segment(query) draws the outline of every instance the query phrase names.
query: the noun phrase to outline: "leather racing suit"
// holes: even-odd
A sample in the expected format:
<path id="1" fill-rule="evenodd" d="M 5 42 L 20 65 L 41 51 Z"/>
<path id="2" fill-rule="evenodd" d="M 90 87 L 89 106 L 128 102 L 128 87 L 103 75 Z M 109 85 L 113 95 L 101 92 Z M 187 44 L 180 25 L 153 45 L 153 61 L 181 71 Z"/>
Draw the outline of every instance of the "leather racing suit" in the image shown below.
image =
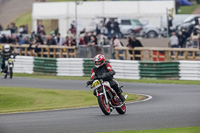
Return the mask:
<path id="1" fill-rule="evenodd" d="M 117 81 L 114 80 L 113 75 L 115 75 L 115 71 L 114 71 L 109 63 L 104 63 L 103 65 L 97 68 L 95 66 L 92 70 L 91 68 L 91 80 L 96 79 L 98 77 L 103 77 L 101 78 L 105 81 L 107 81 L 111 84 L 110 85 L 116 92 L 122 101 L 125 101 L 125 99 L 123 95 L 121 94 L 122 90 L 119 87 Z"/>

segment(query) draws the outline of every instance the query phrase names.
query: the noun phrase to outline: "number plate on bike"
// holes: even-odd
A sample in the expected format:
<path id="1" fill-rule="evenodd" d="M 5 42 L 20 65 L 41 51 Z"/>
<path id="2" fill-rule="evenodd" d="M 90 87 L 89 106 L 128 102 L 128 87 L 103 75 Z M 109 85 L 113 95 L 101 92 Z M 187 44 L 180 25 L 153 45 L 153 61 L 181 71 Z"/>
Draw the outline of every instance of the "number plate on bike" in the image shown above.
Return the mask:
<path id="1" fill-rule="evenodd" d="M 10 62 L 13 62 L 13 60 L 11 59 L 7 60 Z"/>
<path id="2" fill-rule="evenodd" d="M 100 82 L 97 80 L 93 82 L 92 87 L 96 87 L 96 86 L 100 85 Z"/>

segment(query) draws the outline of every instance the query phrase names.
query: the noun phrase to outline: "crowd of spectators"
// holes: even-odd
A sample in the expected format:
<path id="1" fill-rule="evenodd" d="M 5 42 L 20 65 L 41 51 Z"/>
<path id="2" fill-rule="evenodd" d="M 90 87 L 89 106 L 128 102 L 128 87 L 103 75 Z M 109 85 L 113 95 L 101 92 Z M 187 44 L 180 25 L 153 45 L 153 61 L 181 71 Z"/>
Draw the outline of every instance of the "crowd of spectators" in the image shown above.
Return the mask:
<path id="1" fill-rule="evenodd" d="M 120 32 L 119 28 L 116 28 L 119 26 L 117 22 L 117 20 L 113 21 L 110 19 L 107 24 L 103 24 L 103 21 L 100 21 L 100 23 L 96 25 L 96 30 L 94 31 L 87 31 L 85 27 L 78 35 L 79 35 L 79 40 L 77 41 L 75 37 L 76 33 L 75 21 L 72 22 L 71 25 L 70 29 L 68 31 L 69 35 L 68 35 L 64 38 L 62 38 L 60 33 L 47 35 L 46 36 L 45 27 L 40 21 L 38 24 L 37 30 L 36 32 L 32 31 L 30 35 L 26 34 L 28 33 L 28 27 L 27 25 L 23 25 L 19 27 L 19 30 L 15 25 L 15 23 L 10 23 L 12 24 L 8 25 L 6 29 L 3 29 L 3 27 L 0 23 L 0 31 L 6 30 L 10 30 L 12 35 L 8 35 L 2 34 L 0 38 L 0 43 L 9 43 L 19 45 L 30 45 L 29 50 L 33 51 L 32 54 L 40 52 L 42 50 L 37 46 L 41 45 L 45 45 L 50 46 L 50 45 L 65 46 L 77 46 L 77 42 L 79 46 L 93 47 L 92 46 L 110 45 L 112 47 L 120 47 L 124 46 L 120 40 L 117 38 L 119 37 L 118 33 Z M 134 42 L 134 38 L 133 38 L 132 42 L 127 45 L 127 47 L 129 47 L 134 48 L 135 46 Z M 107 33 L 109 34 L 104 34 L 106 29 L 108 31 Z M 33 50 L 32 46 L 33 44 L 35 47 Z M 114 30 L 114 32 L 110 31 Z"/>

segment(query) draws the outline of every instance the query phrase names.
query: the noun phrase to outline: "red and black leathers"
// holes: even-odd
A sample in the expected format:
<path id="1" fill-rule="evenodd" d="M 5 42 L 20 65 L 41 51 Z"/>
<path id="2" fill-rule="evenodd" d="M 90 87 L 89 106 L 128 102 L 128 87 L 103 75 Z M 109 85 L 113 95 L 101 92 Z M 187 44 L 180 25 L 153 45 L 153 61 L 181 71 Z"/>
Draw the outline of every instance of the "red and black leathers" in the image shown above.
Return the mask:
<path id="1" fill-rule="evenodd" d="M 95 68 L 91 69 L 91 80 L 96 79 L 99 77 L 101 77 L 104 81 L 108 81 L 110 84 L 110 85 L 116 92 L 120 97 L 121 93 L 121 89 L 118 87 L 118 83 L 114 80 L 113 76 L 115 73 L 115 71 L 114 71 L 109 63 L 105 64 L 104 64 L 98 68 L 94 67 Z"/>

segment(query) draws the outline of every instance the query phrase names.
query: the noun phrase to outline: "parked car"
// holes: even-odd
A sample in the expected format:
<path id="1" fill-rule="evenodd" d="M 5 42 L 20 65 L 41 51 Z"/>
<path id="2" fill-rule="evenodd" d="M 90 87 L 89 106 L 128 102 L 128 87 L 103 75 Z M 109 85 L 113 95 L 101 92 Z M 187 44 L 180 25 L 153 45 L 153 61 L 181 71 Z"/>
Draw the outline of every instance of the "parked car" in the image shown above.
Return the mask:
<path id="1" fill-rule="evenodd" d="M 160 33 L 160 28 L 151 26 L 147 25 L 149 24 L 144 24 L 142 23 L 137 19 L 122 18 L 118 17 L 118 18 L 116 17 L 112 17 L 114 18 L 111 18 L 114 22 L 114 19 L 117 19 L 118 21 L 121 33 L 121 36 L 125 37 L 128 36 L 132 35 L 137 36 L 148 38 L 155 38 L 159 36 L 161 32 Z M 110 18 L 107 17 L 108 18 L 104 18 L 105 25 L 107 23 Z"/>

